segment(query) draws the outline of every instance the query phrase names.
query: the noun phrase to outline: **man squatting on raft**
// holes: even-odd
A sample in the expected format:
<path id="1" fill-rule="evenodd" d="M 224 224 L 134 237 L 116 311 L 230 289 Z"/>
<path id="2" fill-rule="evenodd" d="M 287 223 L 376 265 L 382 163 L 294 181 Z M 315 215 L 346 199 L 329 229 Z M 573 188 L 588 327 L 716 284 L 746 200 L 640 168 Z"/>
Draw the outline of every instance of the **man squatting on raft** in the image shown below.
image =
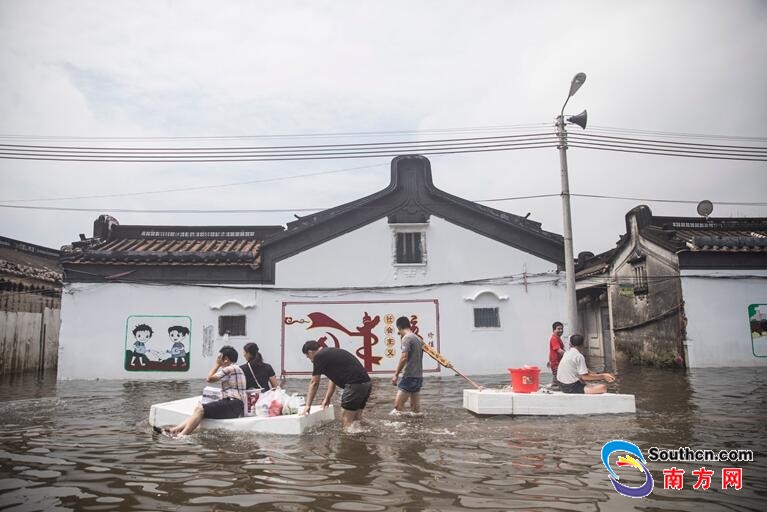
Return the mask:
<path id="1" fill-rule="evenodd" d="M 341 422 L 344 429 L 350 427 L 354 421 L 361 419 L 362 414 L 372 389 L 372 384 L 369 376 L 357 357 L 342 349 L 323 347 L 316 341 L 310 340 L 303 345 L 302 352 L 313 364 L 313 373 L 307 389 L 306 406 L 300 415 L 305 415 L 309 413 L 313 401 L 319 387 L 321 375 L 325 375 L 330 380 L 325 397 L 322 402 L 323 409 L 328 406 L 337 386 L 343 389 L 341 402 L 342 412 Z"/>
<path id="2" fill-rule="evenodd" d="M 592 381 L 603 380 L 610 383 L 615 381 L 615 377 L 609 373 L 595 373 L 590 371 L 587 367 L 584 356 L 581 351 L 584 343 L 584 337 L 579 334 L 575 334 L 570 337 L 570 343 L 571 347 L 564 355 L 559 364 L 557 375 L 561 390 L 565 393 L 588 394 L 601 394 L 606 393 L 607 388 L 606 384 L 585 385 L 587 381 Z"/>
<path id="3" fill-rule="evenodd" d="M 189 435 L 197 428 L 203 418 L 222 419 L 238 418 L 244 414 L 244 406 L 246 383 L 245 375 L 240 367 L 235 364 L 238 358 L 237 350 L 230 346 L 223 346 L 217 356 L 216 362 L 206 379 L 208 383 L 220 382 L 222 390 L 222 399 L 196 406 L 191 416 L 186 419 L 176 426 L 164 432 L 171 435 Z"/>

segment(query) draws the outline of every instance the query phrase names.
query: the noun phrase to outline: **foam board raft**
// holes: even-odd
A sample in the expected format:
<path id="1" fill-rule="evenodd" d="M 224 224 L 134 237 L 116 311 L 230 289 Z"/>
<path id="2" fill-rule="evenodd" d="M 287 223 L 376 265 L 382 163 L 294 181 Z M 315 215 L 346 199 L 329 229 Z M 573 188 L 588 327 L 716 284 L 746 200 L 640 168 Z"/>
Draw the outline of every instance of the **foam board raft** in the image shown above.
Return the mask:
<path id="1" fill-rule="evenodd" d="M 463 395 L 463 407 L 472 412 L 482 415 L 580 415 L 599 414 L 632 413 L 636 411 L 634 395 L 609 393 L 598 395 L 576 394 L 566 394 L 561 392 L 541 393 L 515 393 L 510 391 L 486 389 L 482 390 L 466 389 Z"/>
<path id="2" fill-rule="evenodd" d="M 335 417 L 333 405 L 323 410 L 320 406 L 313 406 L 309 414 L 305 416 L 300 416 L 296 414 L 271 417 L 262 417 L 258 416 L 229 419 L 203 419 L 199 428 L 206 429 L 223 429 L 235 431 L 293 435 L 300 435 L 310 428 L 334 421 Z M 174 426 L 190 416 L 200 400 L 199 396 L 152 405 L 149 414 L 149 423 L 153 426 L 161 427 Z"/>

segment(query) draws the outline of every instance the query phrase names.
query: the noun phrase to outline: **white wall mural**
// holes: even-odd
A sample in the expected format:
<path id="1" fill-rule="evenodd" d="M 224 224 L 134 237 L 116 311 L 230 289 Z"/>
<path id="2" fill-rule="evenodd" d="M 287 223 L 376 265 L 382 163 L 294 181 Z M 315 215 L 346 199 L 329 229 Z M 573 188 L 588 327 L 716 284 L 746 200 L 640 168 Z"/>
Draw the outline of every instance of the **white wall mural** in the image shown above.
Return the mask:
<path id="1" fill-rule="evenodd" d="M 753 354 L 757 357 L 767 357 L 767 304 L 752 304 L 748 306 L 748 310 Z"/>
<path id="2" fill-rule="evenodd" d="M 125 370 L 133 372 L 169 371 L 184 372 L 188 371 L 190 366 L 191 338 L 191 332 L 192 322 L 189 316 L 130 315 L 126 321 L 124 364 Z"/>
<path id="3" fill-rule="evenodd" d="M 283 302 L 282 327 L 282 374 L 311 374 L 312 365 L 302 353 L 301 348 L 305 341 L 312 339 L 319 341 L 321 345 L 344 349 L 356 355 L 369 373 L 394 373 L 400 354 L 400 342 L 395 323 L 398 316 L 407 316 L 411 321 L 414 332 L 425 342 L 439 350 L 439 305 L 437 300 L 417 300 L 413 301 L 347 302 Z M 439 365 L 428 357 L 423 357 L 424 372 L 439 372 Z"/>

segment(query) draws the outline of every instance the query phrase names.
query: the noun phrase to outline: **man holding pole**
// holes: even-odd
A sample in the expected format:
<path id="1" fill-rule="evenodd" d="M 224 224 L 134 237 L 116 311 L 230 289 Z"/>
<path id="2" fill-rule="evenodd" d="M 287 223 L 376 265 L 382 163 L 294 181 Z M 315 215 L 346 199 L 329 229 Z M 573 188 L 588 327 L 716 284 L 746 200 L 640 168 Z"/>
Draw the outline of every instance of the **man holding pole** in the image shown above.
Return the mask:
<path id="1" fill-rule="evenodd" d="M 403 316 L 397 319 L 396 323 L 397 331 L 401 338 L 401 355 L 394 375 L 391 380 L 392 384 L 398 387 L 393 410 L 389 415 L 401 415 L 404 411 L 405 403 L 410 400 L 411 411 L 412 415 L 421 415 L 420 404 L 420 392 L 423 382 L 423 368 L 422 361 L 423 355 L 422 340 L 412 332 L 410 322 L 407 317 Z M 401 372 L 402 378 L 398 379 Z"/>

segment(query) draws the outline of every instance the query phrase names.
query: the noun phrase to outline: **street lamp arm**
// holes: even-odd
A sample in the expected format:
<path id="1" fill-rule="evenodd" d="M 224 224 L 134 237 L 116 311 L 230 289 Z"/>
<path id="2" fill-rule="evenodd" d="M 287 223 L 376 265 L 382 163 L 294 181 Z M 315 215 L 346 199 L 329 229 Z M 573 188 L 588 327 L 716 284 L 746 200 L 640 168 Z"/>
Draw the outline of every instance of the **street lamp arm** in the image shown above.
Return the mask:
<path id="1" fill-rule="evenodd" d="M 565 101 L 561 109 L 560 113 L 560 117 L 564 117 L 563 116 L 564 109 L 569 100 L 572 96 L 570 95 L 569 94 Z"/>

